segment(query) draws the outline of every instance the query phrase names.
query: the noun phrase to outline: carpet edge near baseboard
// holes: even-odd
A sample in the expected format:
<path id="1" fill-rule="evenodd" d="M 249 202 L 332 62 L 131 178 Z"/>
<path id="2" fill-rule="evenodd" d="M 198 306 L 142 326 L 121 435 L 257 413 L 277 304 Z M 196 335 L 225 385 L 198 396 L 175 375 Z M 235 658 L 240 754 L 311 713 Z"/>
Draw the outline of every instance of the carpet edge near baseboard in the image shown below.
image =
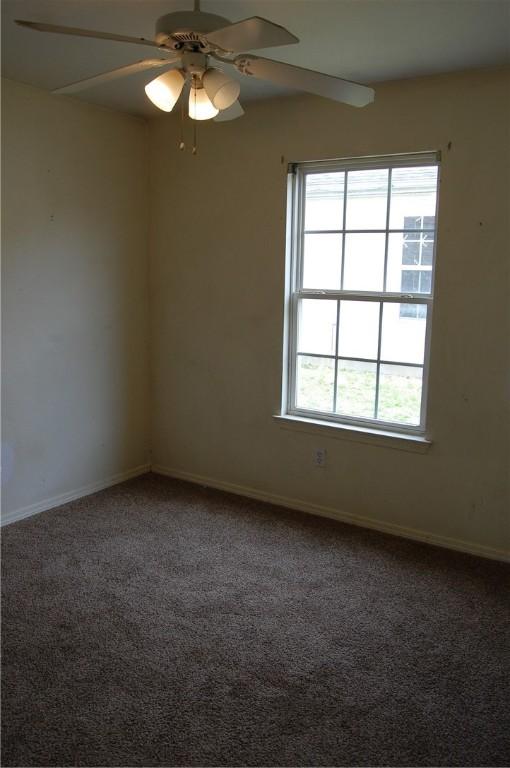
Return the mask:
<path id="1" fill-rule="evenodd" d="M 149 472 L 220 490 L 299 511 L 421 542 L 490 559 L 506 562 L 510 562 L 510 551 L 495 548 L 439 535 L 424 531 L 343 512 L 337 509 L 284 496 L 194 473 L 158 465 L 144 464 L 79 488 L 3 514 L 1 518 L 1 526 L 7 525 L 57 507 Z"/>
<path id="2" fill-rule="evenodd" d="M 113 486 L 133 478 L 147 473 L 151 471 L 151 466 L 147 463 L 135 467 L 81 487 L 34 503 L 2 514 L 0 526 L 4 526 L 60 506 Z"/>
<path id="3" fill-rule="evenodd" d="M 304 501 L 217 479 L 157 464 L 150 467 L 153 473 L 209 487 L 291 509 L 386 533 L 408 539 L 503 562 L 510 562 L 510 551 L 491 547 L 435 534 L 417 529 L 410 528 L 392 523 L 379 521 L 372 518 L 346 513 L 334 508 Z"/>

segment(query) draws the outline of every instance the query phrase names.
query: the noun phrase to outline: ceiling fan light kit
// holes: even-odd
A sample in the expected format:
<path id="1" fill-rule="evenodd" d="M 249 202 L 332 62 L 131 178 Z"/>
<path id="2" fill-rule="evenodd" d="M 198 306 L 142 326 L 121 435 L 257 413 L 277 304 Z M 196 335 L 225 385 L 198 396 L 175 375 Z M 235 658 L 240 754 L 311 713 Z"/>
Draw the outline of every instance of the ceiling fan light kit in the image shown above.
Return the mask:
<path id="1" fill-rule="evenodd" d="M 163 111 L 168 112 L 172 111 L 183 89 L 186 79 L 184 74 L 179 70 L 170 70 L 161 75 L 153 80 L 145 86 L 145 91 L 147 96 L 154 105 Z"/>
<path id="2" fill-rule="evenodd" d="M 257 16 L 233 23 L 220 16 L 200 11 L 199 0 L 194 0 L 194 10 L 175 12 L 161 16 L 156 23 L 155 40 L 30 21 L 16 20 L 17 24 L 36 31 L 87 37 L 155 47 L 163 58 L 147 59 L 55 89 L 59 93 L 71 93 L 144 70 L 166 67 L 166 71 L 145 86 L 146 95 L 155 106 L 165 112 L 171 112 L 180 97 L 185 84 L 189 83 L 188 115 L 194 120 L 213 119 L 218 122 L 235 119 L 245 114 L 239 102 L 240 84 L 226 75 L 222 70 L 209 64 L 210 60 L 233 67 L 243 75 L 268 81 L 361 108 L 374 100 L 374 91 L 369 87 L 334 76 L 313 71 L 282 62 L 259 57 L 241 51 L 295 44 L 300 40 L 282 26 Z"/>
<path id="3" fill-rule="evenodd" d="M 215 68 L 208 68 L 202 76 L 203 87 L 211 101 L 218 110 L 223 110 L 228 108 L 238 99 L 240 92 L 240 84 L 236 81 L 231 79 L 220 70 Z"/>
<path id="4" fill-rule="evenodd" d="M 194 81 L 190 89 L 188 114 L 191 119 L 200 121 L 212 119 L 218 115 L 219 111 L 214 105 L 208 96 L 205 89 L 199 81 Z"/>

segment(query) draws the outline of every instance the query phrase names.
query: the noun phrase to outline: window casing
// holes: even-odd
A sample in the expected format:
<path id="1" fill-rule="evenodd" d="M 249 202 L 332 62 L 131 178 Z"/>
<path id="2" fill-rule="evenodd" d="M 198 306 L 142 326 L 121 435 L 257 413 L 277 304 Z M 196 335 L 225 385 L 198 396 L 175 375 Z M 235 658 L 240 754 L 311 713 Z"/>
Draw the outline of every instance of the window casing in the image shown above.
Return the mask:
<path id="1" fill-rule="evenodd" d="M 294 164 L 289 168 L 287 294 L 284 391 L 282 411 L 285 415 L 392 432 L 422 435 L 426 432 L 426 404 L 433 296 L 439 174 L 438 153 L 416 154 Z"/>

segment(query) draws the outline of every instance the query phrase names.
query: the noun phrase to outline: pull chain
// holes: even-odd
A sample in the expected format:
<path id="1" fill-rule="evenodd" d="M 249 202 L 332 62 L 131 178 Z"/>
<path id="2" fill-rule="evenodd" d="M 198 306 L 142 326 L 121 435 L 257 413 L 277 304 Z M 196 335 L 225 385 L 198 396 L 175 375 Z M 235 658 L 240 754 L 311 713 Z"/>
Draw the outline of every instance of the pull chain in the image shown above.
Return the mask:
<path id="1" fill-rule="evenodd" d="M 184 152 L 185 149 L 184 135 L 185 105 L 184 100 L 181 98 L 180 122 L 180 138 L 179 149 Z"/>
<path id="2" fill-rule="evenodd" d="M 193 141 L 192 154 L 196 156 L 198 148 L 197 145 L 197 119 L 192 120 L 193 126 Z M 193 88 L 194 100 L 195 104 L 194 105 L 195 109 L 193 110 L 196 116 L 196 97 L 197 91 L 196 87 Z M 196 81 L 195 84 L 196 86 Z"/>
<path id="3" fill-rule="evenodd" d="M 181 97 L 180 108 L 180 125 L 179 150 L 183 151 L 187 148 L 184 139 L 185 108 L 185 100 Z M 196 155 L 198 151 L 197 130 L 197 120 L 192 118 L 193 130 L 193 139 L 192 154 Z M 196 75 L 193 75 L 192 80 L 190 98 L 194 98 L 194 112 L 196 115 L 197 90 L 194 86 L 196 85 Z"/>

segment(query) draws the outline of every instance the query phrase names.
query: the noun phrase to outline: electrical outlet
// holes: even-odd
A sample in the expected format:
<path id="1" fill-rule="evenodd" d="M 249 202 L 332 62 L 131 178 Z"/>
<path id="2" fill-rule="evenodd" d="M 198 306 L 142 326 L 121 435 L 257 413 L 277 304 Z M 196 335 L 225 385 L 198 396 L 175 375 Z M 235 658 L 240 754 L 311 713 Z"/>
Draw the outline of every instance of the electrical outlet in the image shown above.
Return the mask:
<path id="1" fill-rule="evenodd" d="M 325 448 L 315 448 L 313 453 L 314 463 L 317 467 L 324 468 L 326 464 L 327 453 Z"/>

